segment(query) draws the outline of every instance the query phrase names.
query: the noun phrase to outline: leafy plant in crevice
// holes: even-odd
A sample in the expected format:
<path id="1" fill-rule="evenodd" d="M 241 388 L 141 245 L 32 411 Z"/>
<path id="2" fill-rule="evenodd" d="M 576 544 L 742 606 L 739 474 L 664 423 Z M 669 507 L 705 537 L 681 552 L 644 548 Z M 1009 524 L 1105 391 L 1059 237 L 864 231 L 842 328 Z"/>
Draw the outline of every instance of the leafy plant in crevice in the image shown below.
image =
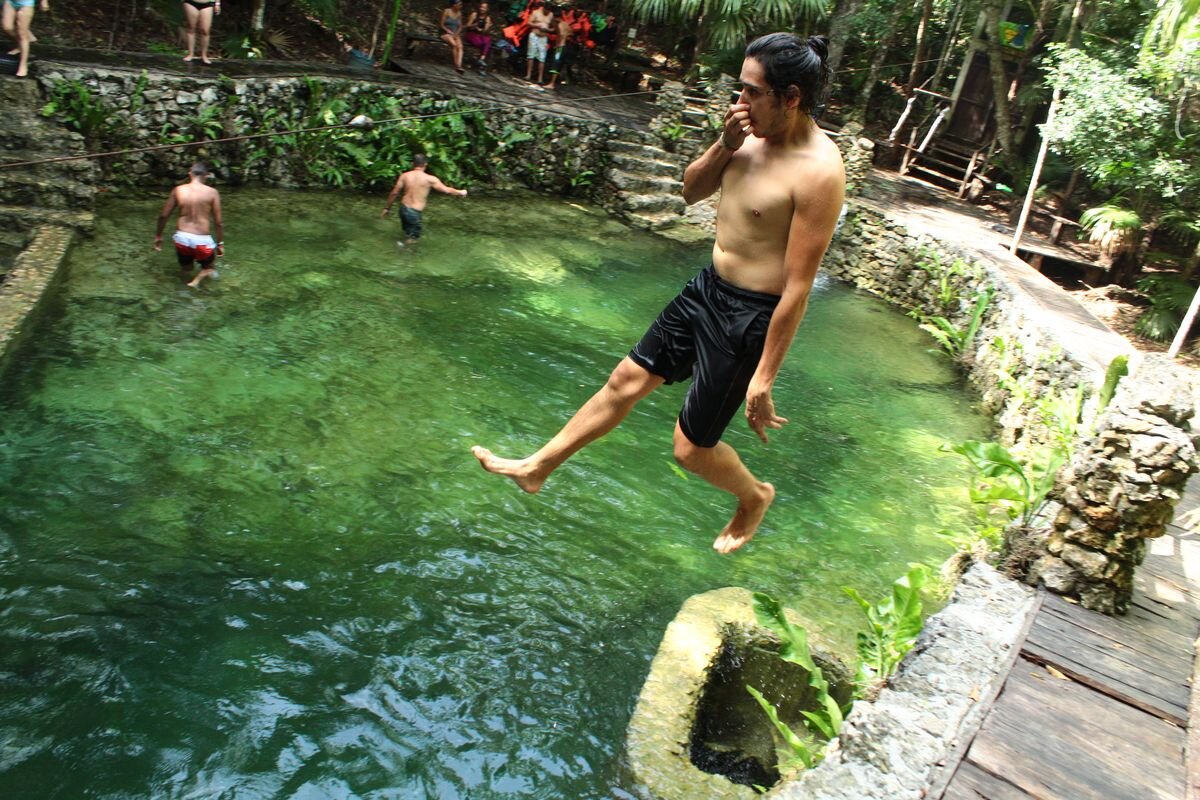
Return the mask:
<path id="1" fill-rule="evenodd" d="M 781 772 L 793 770 L 797 763 L 807 769 L 814 767 L 824 755 L 825 743 L 839 733 L 848 707 L 844 710 L 832 696 L 822 670 L 812 659 L 805 630 L 792 624 L 787 618 L 780 603 L 765 593 L 753 593 L 754 612 L 759 624 L 776 633 L 781 641 L 779 655 L 782 660 L 795 664 L 806 670 L 809 676 L 809 685 L 814 691 L 817 711 L 802 711 L 805 721 L 804 736 L 799 735 L 780 719 L 776 708 L 756 689 L 747 685 L 746 689 L 762 708 L 787 746 L 790 756 L 779 764 Z"/>
<path id="2" fill-rule="evenodd" d="M 1097 417 L 1105 411 L 1111 400 L 1121 379 L 1128 375 L 1128 355 L 1118 355 L 1111 361 L 1106 370 L 1105 379 L 1098 397 L 1098 407 L 1096 413 Z"/>
<path id="3" fill-rule="evenodd" d="M 868 602 L 853 587 L 843 587 L 842 591 L 857 603 L 867 619 L 867 628 L 856 635 L 856 647 L 859 660 L 856 672 L 856 698 L 874 697 L 896 670 L 904 657 L 912 648 L 923 626 L 923 607 L 921 592 L 928 577 L 928 568 L 923 565 L 911 565 L 907 573 L 893 582 L 891 595 L 875 604 Z"/>
<path id="4" fill-rule="evenodd" d="M 1134 329 L 1138 334 L 1156 341 L 1170 341 L 1178 331 L 1186 311 L 1196 290 L 1189 282 L 1175 274 L 1157 274 L 1140 279 L 1137 284 L 1138 288 L 1149 300 L 1150 305 L 1136 320 Z"/>
<path id="5" fill-rule="evenodd" d="M 930 334 L 952 358 L 961 359 L 967 352 L 977 333 L 992 296 L 992 290 L 988 288 L 976 293 L 973 298 L 974 302 L 972 313 L 966 325 L 960 328 L 945 317 L 939 316 L 930 317 L 918 316 L 921 321 L 919 327 Z"/>
<path id="6" fill-rule="evenodd" d="M 122 129 L 116 122 L 115 111 L 98 93 L 94 94 L 90 88 L 76 80 L 64 80 L 55 84 L 51 90 L 49 101 L 42 107 L 40 114 L 45 117 L 56 117 L 70 129 L 82 135 L 92 149 L 99 145 L 113 143 Z"/>
<path id="7" fill-rule="evenodd" d="M 984 525 L 994 524 L 996 514 L 1002 515 L 1006 522 L 1018 521 L 1028 527 L 1053 488 L 1057 472 L 1066 461 L 1067 454 L 1057 448 L 1048 448 L 1039 452 L 1040 457 L 1019 459 L 1000 443 L 969 440 L 957 445 L 944 445 L 941 450 L 959 454 L 967 460 L 972 470 L 969 489 L 969 498 L 976 508 Z"/>
<path id="8" fill-rule="evenodd" d="M 992 370 L 999 387 L 1008 393 L 1012 411 L 1017 411 L 1025 407 L 1032 395 L 1030 387 L 1017 374 L 1023 348 L 1019 342 L 1009 340 L 1002 336 L 997 336 L 991 342 L 992 351 L 996 354 L 997 360 Z"/>
<path id="9" fill-rule="evenodd" d="M 808 684 L 814 694 L 816 710 L 801 710 L 805 728 L 797 732 L 780 719 L 777 708 L 758 690 L 748 685 L 746 689 L 761 707 L 787 748 L 788 754 L 778 766 L 781 773 L 787 773 L 798 765 L 810 770 L 822 760 L 828 741 L 838 736 L 854 701 L 860 699 L 871 699 L 895 672 L 903 658 L 912 649 L 924 623 L 921 591 L 929 574 L 925 565 L 911 565 L 905 575 L 893 582 L 890 596 L 873 605 L 852 588 L 843 586 L 842 591 L 860 606 L 868 625 L 855 636 L 857 657 L 853 698 L 845 706 L 838 703 L 823 672 L 812 657 L 806 631 L 788 620 L 781 604 L 768 594 L 753 594 L 753 608 L 758 623 L 775 633 L 780 640 L 779 658 L 802 667 L 809 675 Z"/>

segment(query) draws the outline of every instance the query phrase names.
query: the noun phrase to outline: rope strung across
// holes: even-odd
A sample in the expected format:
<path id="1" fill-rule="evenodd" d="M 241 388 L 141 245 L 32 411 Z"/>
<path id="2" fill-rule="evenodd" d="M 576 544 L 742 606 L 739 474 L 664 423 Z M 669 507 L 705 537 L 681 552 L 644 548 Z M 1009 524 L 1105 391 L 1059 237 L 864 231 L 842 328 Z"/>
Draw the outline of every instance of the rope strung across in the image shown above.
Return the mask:
<path id="1" fill-rule="evenodd" d="M 611 94 L 563 100 L 548 100 L 542 103 L 507 103 L 470 109 L 462 109 L 376 120 L 360 115 L 345 123 L 280 131 L 273 131 L 197 141 L 156 145 L 97 153 L 89 153 L 32 160 L 0 163 L 0 170 L 44 164 L 103 158 L 137 153 L 186 148 L 296 134 L 322 132 L 349 128 L 368 130 L 377 126 L 415 120 L 490 112 L 515 108 L 532 108 L 581 102 L 589 102 L 601 99 L 657 94 L 662 90 L 652 90 L 617 94 Z M 577 119 L 587 119 L 584 117 L 573 117 Z"/>
<path id="2" fill-rule="evenodd" d="M 605 99 L 660 94 L 663 89 L 612 94 L 560 100 L 548 100 L 542 103 L 505 103 L 493 106 L 449 111 L 376 120 L 371 120 L 360 115 L 346 123 L 297 129 L 250 134 L 191 142 L 165 144 L 96 153 L 89 153 L 13 162 L 0 162 L 0 170 L 54 163 L 102 158 L 164 150 L 179 149 L 296 134 L 337 130 L 346 128 L 369 129 L 375 126 L 424 119 L 489 112 L 514 108 L 536 108 L 587 102 Z M 886 65 L 881 65 L 879 69 L 895 66 L 909 66 L 908 62 Z M 858 72 L 862 69 L 842 69 L 838 73 Z M 918 63 L 933 62 L 941 59 L 926 59 Z M 587 119 L 583 117 L 573 117 L 577 119 Z M 357 121 L 365 118 L 365 123 Z"/>

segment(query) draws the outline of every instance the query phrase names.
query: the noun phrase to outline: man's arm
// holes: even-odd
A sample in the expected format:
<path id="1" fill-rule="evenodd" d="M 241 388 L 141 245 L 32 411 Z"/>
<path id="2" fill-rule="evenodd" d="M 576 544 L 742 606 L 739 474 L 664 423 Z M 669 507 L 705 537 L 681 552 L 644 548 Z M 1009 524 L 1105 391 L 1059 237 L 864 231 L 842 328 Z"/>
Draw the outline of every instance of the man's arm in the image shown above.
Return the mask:
<path id="1" fill-rule="evenodd" d="M 466 189 L 457 189 L 446 185 L 439 179 L 431 175 L 430 186 L 432 189 L 441 193 L 465 197 L 469 194 Z"/>
<path id="2" fill-rule="evenodd" d="M 843 201 L 844 183 L 842 171 L 832 170 L 818 181 L 805 186 L 805 202 L 797 205 L 791 223 L 785 255 L 785 282 L 780 301 L 772 315 L 765 340 L 763 353 L 747 391 L 745 414 L 751 427 L 763 442 L 767 442 L 766 428 L 779 429 L 787 420 L 776 414 L 771 393 L 777 375 L 804 315 L 819 266 L 834 232 Z"/>
<path id="3" fill-rule="evenodd" d="M 404 174 L 402 173 L 398 178 L 386 201 L 386 206 L 380 217 L 386 217 L 395 201 L 399 195 L 403 188 L 404 182 Z"/>
<path id="4" fill-rule="evenodd" d="M 173 189 L 163 206 L 157 221 L 154 243 L 154 249 L 159 252 L 162 246 L 163 232 L 166 223 L 177 206 L 176 195 L 176 190 Z"/>
<path id="5" fill-rule="evenodd" d="M 214 226 L 216 233 L 217 248 L 216 253 L 220 256 L 224 256 L 223 217 L 219 192 L 214 192 L 214 197 L 212 211 Z"/>
<path id="6" fill-rule="evenodd" d="M 731 105 L 726 115 L 725 124 L 719 139 L 685 170 L 683 184 L 683 199 L 689 205 L 712 195 L 720 186 L 723 172 L 735 153 L 744 143 L 746 136 L 744 127 L 748 118 L 749 105 L 743 104 Z"/>

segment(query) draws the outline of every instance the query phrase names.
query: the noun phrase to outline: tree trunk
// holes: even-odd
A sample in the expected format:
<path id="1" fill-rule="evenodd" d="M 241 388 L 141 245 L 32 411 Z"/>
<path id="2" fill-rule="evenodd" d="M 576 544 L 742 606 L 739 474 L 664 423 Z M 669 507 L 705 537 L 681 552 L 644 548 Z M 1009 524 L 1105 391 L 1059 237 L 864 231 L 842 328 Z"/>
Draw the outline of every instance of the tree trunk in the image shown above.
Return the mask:
<path id="1" fill-rule="evenodd" d="M 254 0 L 251 17 L 251 30 L 256 39 L 260 37 L 264 24 L 266 0 Z"/>
<path id="2" fill-rule="evenodd" d="M 918 26 L 916 48 L 907 83 L 905 89 L 905 95 L 911 97 L 917 85 L 917 80 L 924 67 L 923 63 L 925 58 L 927 33 L 932 12 L 933 0 L 923 0 L 922 13 Z"/>
<path id="3" fill-rule="evenodd" d="M 987 50 L 993 89 L 994 113 L 996 132 L 1002 153 L 1000 161 L 1016 160 L 1012 132 L 1011 109 L 1008 93 L 1009 86 L 1006 76 L 1000 39 L 999 26 L 1003 0 L 986 0 L 984 8 L 986 19 Z"/>
<path id="4" fill-rule="evenodd" d="M 390 23 L 385 40 L 384 50 L 380 59 L 383 69 L 387 69 L 390 62 L 395 32 L 401 10 L 404 6 L 405 0 L 393 0 L 393 5 Z"/>
<path id="5" fill-rule="evenodd" d="M 951 15 L 944 45 L 933 76 L 930 82 L 930 90 L 937 91 L 948 59 L 953 49 L 963 17 L 963 0 L 957 0 Z"/>
<path id="6" fill-rule="evenodd" d="M 866 0 L 840 0 L 830 17 L 829 30 L 829 44 L 827 62 L 828 66 L 835 74 L 838 72 L 848 36 L 849 25 L 852 18 L 861 8 Z"/>
<path id="7" fill-rule="evenodd" d="M 887 54 L 895 38 L 899 24 L 900 16 L 908 6 L 903 2 L 897 2 L 893 7 L 887 28 L 882 39 L 878 44 L 870 69 L 867 80 L 862 89 L 862 93 L 857 109 L 859 115 L 865 123 L 871 97 L 878 81 L 879 72 L 887 58 Z"/>
<path id="8" fill-rule="evenodd" d="M 1044 42 L 1050 37 L 1051 33 L 1048 28 L 1058 0 L 1042 0 L 1035 26 L 1035 34 L 1029 46 L 1020 59 L 1013 80 L 1015 87 L 1019 87 L 1028 67 Z M 1036 106 L 1032 104 L 1024 110 L 1015 137 L 1015 148 L 1020 150 L 1033 125 L 1033 118 L 1037 110 Z"/>

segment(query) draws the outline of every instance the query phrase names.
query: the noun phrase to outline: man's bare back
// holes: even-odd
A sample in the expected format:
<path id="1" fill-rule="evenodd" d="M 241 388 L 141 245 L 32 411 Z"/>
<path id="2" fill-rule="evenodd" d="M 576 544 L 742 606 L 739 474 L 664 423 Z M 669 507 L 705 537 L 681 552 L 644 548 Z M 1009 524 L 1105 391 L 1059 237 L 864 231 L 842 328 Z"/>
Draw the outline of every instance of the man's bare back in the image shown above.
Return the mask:
<path id="1" fill-rule="evenodd" d="M 421 168 L 407 171 L 401 174 L 398 180 L 398 185 L 402 186 L 402 194 L 400 202 L 404 205 L 418 211 L 424 210 L 430 192 L 436 187 L 445 185 L 438 179 Z"/>
<path id="2" fill-rule="evenodd" d="M 210 233 L 210 220 L 215 214 L 219 221 L 220 209 L 219 191 L 202 184 L 191 183 L 175 187 L 173 197 L 179 212 L 176 229 L 184 232 L 206 235 Z"/>

